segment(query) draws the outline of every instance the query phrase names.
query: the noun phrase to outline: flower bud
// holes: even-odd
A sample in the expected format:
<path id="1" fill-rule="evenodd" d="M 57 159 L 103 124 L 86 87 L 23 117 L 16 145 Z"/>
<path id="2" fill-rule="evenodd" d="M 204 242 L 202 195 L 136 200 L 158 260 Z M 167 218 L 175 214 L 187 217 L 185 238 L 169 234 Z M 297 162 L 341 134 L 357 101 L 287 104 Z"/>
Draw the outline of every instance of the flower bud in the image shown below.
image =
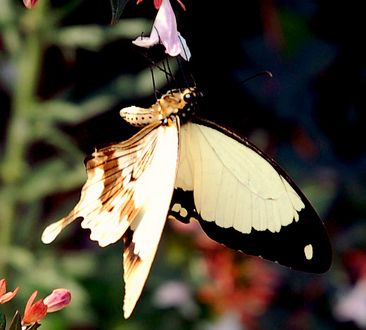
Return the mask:
<path id="1" fill-rule="evenodd" d="M 54 312 L 62 309 L 68 305 L 70 303 L 71 299 L 71 294 L 69 290 L 61 288 L 57 289 L 56 289 L 49 295 L 43 300 L 44 304 L 47 305 L 47 312 Z"/>
<path id="2" fill-rule="evenodd" d="M 26 8 L 30 9 L 34 8 L 37 4 L 37 1 L 39 0 L 23 0 L 23 2 Z"/>

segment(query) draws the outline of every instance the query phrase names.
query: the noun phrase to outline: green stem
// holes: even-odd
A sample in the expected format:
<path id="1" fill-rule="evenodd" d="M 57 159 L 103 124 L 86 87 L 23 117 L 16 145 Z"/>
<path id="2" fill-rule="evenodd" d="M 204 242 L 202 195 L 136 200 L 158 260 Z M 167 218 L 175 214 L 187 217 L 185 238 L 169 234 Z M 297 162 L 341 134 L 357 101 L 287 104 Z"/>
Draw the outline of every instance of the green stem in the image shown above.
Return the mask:
<path id="1" fill-rule="evenodd" d="M 12 236 L 14 222 L 16 219 L 18 203 L 17 194 L 17 187 L 27 173 L 26 150 L 31 142 L 31 128 L 32 112 L 36 112 L 36 90 L 38 85 L 39 71 L 43 47 L 41 35 L 39 31 L 45 14 L 46 6 L 46 1 L 40 1 L 36 9 L 27 13 L 25 30 L 26 34 L 21 47 L 16 55 L 13 63 L 17 73 L 15 88 L 13 93 L 11 114 L 9 122 L 2 167 L 0 173 L 3 184 L 0 193 L 0 277 L 5 276 L 7 260 Z"/>
<path id="2" fill-rule="evenodd" d="M 20 39 L 18 31 L 14 27 L 16 19 L 16 14 L 14 9 L 16 4 L 10 0 L 1 0 L 0 21 L 0 25 L 2 36 L 3 41 L 5 48 L 9 54 L 15 54 L 20 47 Z"/>

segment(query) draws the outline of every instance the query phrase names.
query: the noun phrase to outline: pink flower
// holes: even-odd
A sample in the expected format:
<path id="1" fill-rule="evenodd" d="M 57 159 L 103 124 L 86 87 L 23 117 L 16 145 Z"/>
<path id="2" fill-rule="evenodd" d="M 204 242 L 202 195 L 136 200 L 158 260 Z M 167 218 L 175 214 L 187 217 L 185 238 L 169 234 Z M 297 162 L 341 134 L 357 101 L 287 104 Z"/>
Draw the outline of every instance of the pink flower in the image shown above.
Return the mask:
<path id="1" fill-rule="evenodd" d="M 69 290 L 60 288 L 56 289 L 49 295 L 43 300 L 44 304 L 47 305 L 47 311 L 48 313 L 58 311 L 62 309 L 68 305 L 70 303 L 71 299 L 71 294 Z"/>
<path id="2" fill-rule="evenodd" d="M 22 321 L 22 325 L 24 325 L 33 324 L 42 320 L 47 314 L 47 305 L 45 305 L 42 299 L 37 301 L 36 303 L 33 303 L 39 291 L 35 291 L 30 297 L 27 302 L 25 309 L 24 316 Z"/>
<path id="3" fill-rule="evenodd" d="M 26 8 L 30 9 L 34 8 L 37 4 L 37 1 L 39 0 L 23 0 L 23 2 Z"/>
<path id="4" fill-rule="evenodd" d="M 1 279 L 0 282 L 0 304 L 3 304 L 11 300 L 17 293 L 19 288 L 18 287 L 13 291 L 6 292 L 6 281 L 5 279 Z"/>
<path id="5" fill-rule="evenodd" d="M 184 59 L 188 61 L 191 55 L 188 47 L 184 38 L 180 34 L 177 29 L 177 24 L 174 12 L 169 1 L 170 0 L 160 0 L 160 6 L 156 17 L 153 26 L 151 33 L 149 37 L 139 37 L 133 41 L 134 44 L 141 47 L 148 48 L 158 44 L 162 44 L 166 48 L 166 53 L 173 56 L 181 55 Z"/>

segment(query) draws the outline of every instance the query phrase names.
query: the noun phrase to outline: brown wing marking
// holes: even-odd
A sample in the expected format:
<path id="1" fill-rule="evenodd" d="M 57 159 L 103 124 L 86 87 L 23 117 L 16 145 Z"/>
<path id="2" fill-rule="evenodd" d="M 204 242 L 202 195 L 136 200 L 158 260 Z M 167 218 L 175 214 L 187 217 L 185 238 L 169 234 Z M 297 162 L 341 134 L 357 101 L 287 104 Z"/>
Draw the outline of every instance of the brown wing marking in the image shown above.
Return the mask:
<path id="1" fill-rule="evenodd" d="M 87 180 L 81 191 L 80 201 L 68 215 L 57 222 L 47 227 L 43 233 L 42 238 L 43 243 L 51 243 L 64 228 L 79 217 L 83 218 L 82 227 L 91 229 L 91 239 L 98 241 L 100 246 L 105 246 L 116 241 L 121 237 L 140 210 L 140 206 L 136 206 L 134 200 L 134 187 L 139 177 L 148 166 L 156 145 L 160 123 L 155 123 L 145 127 L 128 140 L 99 149 L 86 159 Z"/>

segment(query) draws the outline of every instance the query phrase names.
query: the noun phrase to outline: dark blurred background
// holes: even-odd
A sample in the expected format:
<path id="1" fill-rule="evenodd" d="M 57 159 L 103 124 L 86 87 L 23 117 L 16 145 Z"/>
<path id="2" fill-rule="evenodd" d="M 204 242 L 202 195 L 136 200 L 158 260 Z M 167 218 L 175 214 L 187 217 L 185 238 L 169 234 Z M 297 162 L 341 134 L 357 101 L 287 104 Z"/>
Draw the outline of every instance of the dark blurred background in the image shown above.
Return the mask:
<path id="1" fill-rule="evenodd" d="M 286 269 L 276 264 L 230 251 L 206 239 L 195 224 L 185 225 L 170 222 L 166 227 L 153 268 L 142 296 L 132 317 L 127 321 L 122 318 L 122 246 L 118 243 L 102 249 L 89 240 L 89 234 L 73 224 L 50 246 L 41 245 L 40 236 L 46 224 L 65 215 L 77 201 L 86 176 L 82 159 L 98 145 L 123 140 L 137 131 L 119 119 L 119 108 L 130 105 L 150 106 L 155 100 L 148 57 L 159 55 L 136 48 L 130 42 L 142 33 L 149 35 L 156 11 L 151 0 L 145 0 L 138 5 L 132 0 L 127 5 L 117 26 L 110 26 L 111 8 L 108 0 L 39 1 L 36 9 L 27 11 L 19 0 L 1 0 L 0 7 L 0 278 L 7 277 L 9 289 L 20 285 L 21 290 L 11 307 L 22 309 L 29 294 L 37 288 L 43 296 L 56 287 L 68 287 L 73 293 L 73 303 L 65 311 L 49 315 L 42 323 L 42 328 L 55 330 L 186 329 L 232 330 L 241 329 L 366 329 L 366 128 L 365 95 L 366 81 L 362 2 L 264 0 L 220 2 L 185 0 L 186 12 L 175 0 L 171 1 L 178 19 L 178 29 L 186 39 L 192 53 L 191 62 L 185 66 L 205 95 L 203 115 L 244 134 L 283 166 L 309 198 L 325 223 L 333 246 L 334 257 L 331 269 L 323 275 L 306 274 Z M 165 76 L 155 70 L 156 87 L 163 92 L 167 89 Z M 274 77 L 263 75 L 244 82 L 247 78 L 267 69 Z M 176 68 L 176 61 L 172 61 L 172 71 Z"/>

